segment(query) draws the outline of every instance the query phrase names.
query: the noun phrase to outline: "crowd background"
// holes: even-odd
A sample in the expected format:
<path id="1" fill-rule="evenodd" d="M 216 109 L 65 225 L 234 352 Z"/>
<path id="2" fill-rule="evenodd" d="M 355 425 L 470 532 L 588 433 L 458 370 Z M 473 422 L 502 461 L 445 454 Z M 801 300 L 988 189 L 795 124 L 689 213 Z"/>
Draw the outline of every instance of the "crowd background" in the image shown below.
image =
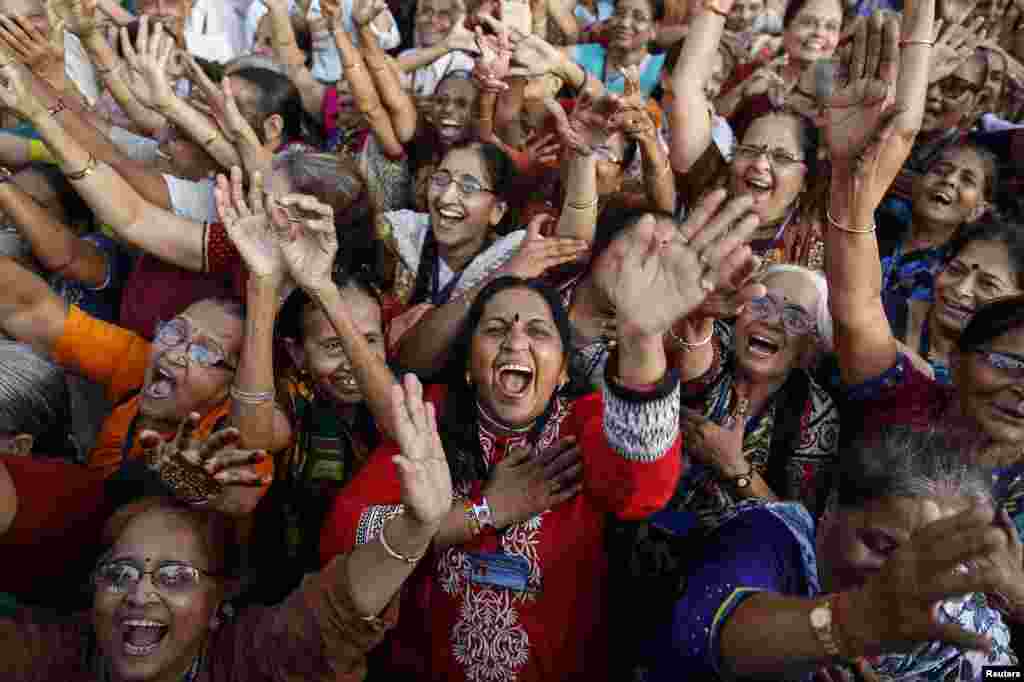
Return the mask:
<path id="1" fill-rule="evenodd" d="M 473 682 L 759 679 L 980 681 L 984 665 L 1016 665 L 1024 616 L 1024 5 L 1011 0 L 0 0 L 0 678 L 13 681 L 450 680 Z"/>

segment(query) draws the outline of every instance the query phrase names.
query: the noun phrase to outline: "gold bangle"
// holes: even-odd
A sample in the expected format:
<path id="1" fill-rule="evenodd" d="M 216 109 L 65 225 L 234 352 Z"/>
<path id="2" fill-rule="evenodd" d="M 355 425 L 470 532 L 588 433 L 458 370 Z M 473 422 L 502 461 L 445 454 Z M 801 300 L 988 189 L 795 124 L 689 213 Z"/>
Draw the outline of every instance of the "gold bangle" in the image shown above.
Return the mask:
<path id="1" fill-rule="evenodd" d="M 599 197 L 595 196 L 591 201 L 585 202 L 573 202 L 571 201 L 567 202 L 567 207 L 578 210 L 585 210 L 590 209 L 596 207 L 599 201 Z"/>
<path id="2" fill-rule="evenodd" d="M 90 175 L 96 170 L 98 163 L 96 157 L 90 154 L 89 159 L 86 165 L 82 170 L 71 173 L 65 173 L 66 178 L 70 181 L 78 181 L 84 179 Z"/>
<path id="3" fill-rule="evenodd" d="M 475 537 L 481 534 L 482 529 L 473 509 L 473 505 L 472 501 L 467 499 L 464 504 L 464 509 L 467 521 L 470 527 L 472 537 Z"/>
<path id="4" fill-rule="evenodd" d="M 705 339 L 695 342 L 689 342 L 681 338 L 671 326 L 668 331 L 670 337 L 684 352 L 688 352 L 710 344 L 715 334 L 714 326 Z"/>
<path id="5" fill-rule="evenodd" d="M 901 49 L 908 46 L 914 45 L 918 45 L 930 47 L 934 46 L 934 40 L 902 40 L 898 42 Z"/>
<path id="6" fill-rule="evenodd" d="M 853 234 L 871 234 L 875 232 L 877 228 L 876 224 L 873 222 L 869 228 L 856 228 L 842 225 L 832 216 L 830 209 L 826 209 L 826 216 L 829 223 L 833 227 L 841 231 Z"/>
<path id="7" fill-rule="evenodd" d="M 418 563 L 426 554 L 429 547 L 417 555 L 406 556 L 395 551 L 388 543 L 385 536 L 386 525 L 381 528 L 379 536 L 380 542 L 388 555 L 392 558 L 410 565 Z"/>
<path id="8" fill-rule="evenodd" d="M 202 146 L 204 149 L 208 147 L 214 143 L 220 136 L 219 132 L 212 134 L 212 137 L 202 144 Z"/>

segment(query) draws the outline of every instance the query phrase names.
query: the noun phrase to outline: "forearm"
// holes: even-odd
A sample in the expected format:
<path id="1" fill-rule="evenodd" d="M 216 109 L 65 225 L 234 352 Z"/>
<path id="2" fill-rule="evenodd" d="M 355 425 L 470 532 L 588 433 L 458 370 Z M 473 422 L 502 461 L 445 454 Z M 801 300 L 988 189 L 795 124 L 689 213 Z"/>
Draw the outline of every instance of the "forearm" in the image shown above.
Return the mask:
<path id="1" fill-rule="evenodd" d="M 0 132 L 0 165 L 19 166 L 29 163 L 32 160 L 31 155 L 31 139 L 5 132 Z"/>
<path id="2" fill-rule="evenodd" d="M 399 141 L 404 144 L 410 141 L 415 134 L 418 121 L 418 113 L 411 94 L 403 88 L 399 79 L 397 69 L 392 66 L 391 58 L 381 48 L 367 25 L 361 28 L 364 59 L 384 106 L 390 115 L 391 122 Z"/>
<path id="3" fill-rule="evenodd" d="M 445 41 L 442 41 L 433 46 L 415 49 L 397 58 L 397 62 L 400 69 L 403 73 L 409 73 L 429 65 L 452 51 Z"/>
<path id="4" fill-rule="evenodd" d="M 286 12 L 282 14 L 272 7 L 270 13 L 273 49 L 277 60 L 286 67 L 288 75 L 298 90 L 305 110 L 314 117 L 320 116 L 325 87 L 315 79 L 305 64 L 305 55 L 298 47 L 291 22 Z"/>
<path id="5" fill-rule="evenodd" d="M 65 302 L 55 294 L 44 280 L 9 257 L 0 257 L 0 282 L 4 283 L 0 290 L 0 329 L 13 339 L 32 346 L 39 352 L 49 355 L 55 347 L 63 332 L 67 315 Z"/>
<path id="6" fill-rule="evenodd" d="M 338 334 L 351 365 L 353 373 L 369 408 L 378 426 L 385 435 L 394 438 L 396 431 L 396 418 L 392 397 L 392 389 L 395 384 L 394 375 L 383 359 L 371 350 L 363 335 L 359 333 L 348 314 L 345 304 L 337 287 L 333 283 L 319 290 L 309 291 L 310 296 L 320 307 Z"/>
<path id="7" fill-rule="evenodd" d="M 643 137 L 640 144 L 643 163 L 644 184 L 649 198 L 655 210 L 671 214 L 675 213 L 677 198 L 674 174 L 669 160 L 660 146 L 656 137 L 656 132 L 652 133 Z"/>
<path id="8" fill-rule="evenodd" d="M 682 24 L 660 24 L 655 31 L 655 43 L 664 48 L 670 47 L 683 40 L 687 37 L 689 30 L 689 26 Z"/>
<path id="9" fill-rule="evenodd" d="M 490 279 L 486 278 L 482 282 L 455 299 L 426 313 L 419 321 L 402 336 L 396 355 L 399 365 L 412 371 L 430 375 L 444 365 L 453 342 L 475 298 Z"/>
<path id="10" fill-rule="evenodd" d="M 279 283 L 276 279 L 262 278 L 251 273 L 247 285 L 247 301 L 244 339 L 238 367 L 234 380 L 234 386 L 240 396 L 250 395 L 249 401 L 235 396 L 231 404 L 231 424 L 240 431 L 240 448 L 267 448 L 274 442 L 275 406 L 274 394 L 273 345 L 274 323 L 278 306 L 277 302 Z"/>
<path id="11" fill-rule="evenodd" d="M 380 540 L 357 546 L 346 563 L 351 596 L 358 613 L 368 616 L 379 614 L 388 604 L 415 569 L 416 565 L 395 559 L 388 554 Z M 382 530 L 390 547 L 396 552 L 404 556 L 418 556 L 426 552 L 437 532 L 437 526 L 422 524 L 404 514 L 391 519 Z"/>
<path id="12" fill-rule="evenodd" d="M 570 7 L 565 3 L 560 0 L 550 0 L 547 6 L 549 15 L 565 38 L 565 44 L 570 45 L 578 43 L 580 35 L 580 30 L 579 23 Z"/>
<path id="13" fill-rule="evenodd" d="M 478 104 L 480 116 L 478 122 L 478 138 L 483 142 L 497 144 L 500 140 L 496 134 L 494 118 L 499 96 L 497 92 L 483 90 L 480 92 Z"/>
<path id="14" fill-rule="evenodd" d="M 784 596 L 769 592 L 761 592 L 747 598 L 732 614 L 723 626 L 719 640 L 722 667 L 734 677 L 775 676 L 795 676 L 833 663 L 810 625 L 810 612 L 820 603 L 816 600 Z"/>
<path id="15" fill-rule="evenodd" d="M 245 164 L 246 160 L 252 161 L 253 153 L 248 154 L 249 159 L 243 159 L 233 143 L 222 134 L 218 126 L 212 121 L 175 95 L 171 100 L 161 106 L 161 112 L 180 130 L 196 143 L 205 149 L 207 153 L 219 163 L 222 168 L 228 169 L 236 165 L 244 167 L 251 172 L 251 168 Z M 253 144 L 259 147 L 258 140 L 240 140 L 241 148 L 252 148 Z M 262 160 L 258 155 L 257 161 Z"/>
<path id="16" fill-rule="evenodd" d="M 668 367 L 661 335 L 633 334 L 621 334 L 617 348 L 617 380 L 626 387 L 641 387 L 657 384 L 664 376 Z"/>
<path id="17" fill-rule="evenodd" d="M 4 463 L 0 460 L 0 537 L 2 537 L 11 526 L 17 513 L 18 503 L 17 492 L 9 473 Z"/>
<path id="18" fill-rule="evenodd" d="M 593 154 L 578 154 L 569 149 L 567 162 L 569 167 L 563 204 L 556 232 L 558 237 L 571 237 L 593 242 L 599 208 L 596 175 L 596 161 Z"/>
<path id="19" fill-rule="evenodd" d="M 0 183 L 0 210 L 6 213 L 30 244 L 35 257 L 47 271 L 59 274 L 67 279 L 77 281 L 93 288 L 101 286 L 106 278 L 107 265 L 106 258 L 95 245 L 78 237 L 65 225 L 56 219 L 12 182 Z"/>
<path id="20" fill-rule="evenodd" d="M 711 128 L 710 105 L 705 95 L 704 87 L 711 75 L 715 52 L 718 48 L 724 28 L 724 19 L 715 13 L 703 9 L 691 20 L 692 35 L 685 41 L 673 79 L 673 91 L 675 95 L 669 113 L 672 132 L 671 150 L 672 162 L 676 172 L 686 173 L 700 157 L 711 143 Z"/>
<path id="21" fill-rule="evenodd" d="M 157 137 L 166 127 L 166 120 L 163 115 L 146 107 L 139 102 L 123 78 L 125 68 L 101 34 L 97 31 L 81 39 L 87 52 L 103 82 L 118 105 L 136 126 L 150 136 Z"/>
<path id="22" fill-rule="evenodd" d="M 445 549 L 449 547 L 463 545 L 474 539 L 473 531 L 470 527 L 463 502 L 456 498 L 451 509 L 442 522 L 434 541 L 435 546 L 439 549 Z"/>
<path id="23" fill-rule="evenodd" d="M 908 155 L 910 148 L 923 120 L 929 77 L 929 66 L 933 51 L 932 42 L 935 7 L 935 2 L 913 2 L 911 16 L 905 16 L 901 22 L 901 46 L 899 61 L 899 76 L 896 87 L 895 101 L 901 112 L 898 117 L 898 130 L 902 138 L 909 138 L 906 142 Z M 905 158 L 898 162 L 901 167 Z"/>
<path id="24" fill-rule="evenodd" d="M 377 89 L 360 52 L 352 43 L 346 32 L 342 28 L 334 31 L 335 39 L 344 67 L 345 75 L 356 101 L 358 110 L 365 116 L 383 150 L 389 157 L 396 158 L 404 155 L 404 149 L 393 126 L 387 111 L 383 107 Z"/>

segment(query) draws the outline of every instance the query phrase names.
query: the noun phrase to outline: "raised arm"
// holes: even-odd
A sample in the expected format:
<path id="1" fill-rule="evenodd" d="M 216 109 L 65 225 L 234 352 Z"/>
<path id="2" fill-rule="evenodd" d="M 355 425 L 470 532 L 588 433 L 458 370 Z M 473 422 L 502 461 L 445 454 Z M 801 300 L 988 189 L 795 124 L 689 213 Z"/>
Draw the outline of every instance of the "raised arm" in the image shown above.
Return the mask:
<path id="1" fill-rule="evenodd" d="M 276 59 L 286 67 L 288 75 L 299 91 L 303 106 L 307 113 L 316 118 L 321 117 L 323 98 L 327 87 L 316 80 L 306 64 L 305 54 L 298 48 L 294 31 L 288 11 L 288 0 L 270 0 L 264 3 L 268 9 L 268 17 L 271 22 L 272 40 Z M 333 27 L 335 17 L 329 13 L 331 6 L 329 1 L 322 4 L 322 11 L 329 27 Z"/>
<path id="2" fill-rule="evenodd" d="M 33 124 L 78 192 L 93 210 L 97 220 L 108 225 L 123 239 L 166 261 L 199 272 L 203 267 L 204 226 L 182 218 L 147 201 L 113 168 L 85 149 L 65 131 L 58 119 L 76 120 L 73 113 L 59 107 L 50 113 L 35 95 L 29 91 L 24 70 L 18 65 L 10 64 L 0 68 L 0 73 L 7 81 L 0 88 L 0 103 L 12 109 Z"/>
<path id="3" fill-rule="evenodd" d="M 640 72 L 638 67 L 633 66 L 623 69 L 624 83 L 624 96 L 617 98 L 622 109 L 614 118 L 616 126 L 620 128 L 628 138 L 637 142 L 641 151 L 643 174 L 642 179 L 650 209 L 659 212 L 675 214 L 677 199 L 674 175 L 671 164 L 662 147 L 652 115 L 648 110 L 640 88 Z"/>
<path id="4" fill-rule="evenodd" d="M 11 176 L 0 178 L 0 211 L 6 213 L 31 246 L 33 254 L 48 272 L 56 273 L 67 279 L 77 281 L 91 288 L 99 288 L 106 281 L 108 266 L 106 257 L 93 243 L 79 237 L 66 225 L 41 206 L 29 195 L 19 188 Z"/>
<path id="5" fill-rule="evenodd" d="M 829 305 L 836 328 L 836 347 L 843 381 L 852 386 L 877 377 L 894 365 L 899 351 L 883 309 L 879 251 L 874 232 L 874 212 L 909 153 L 922 117 L 926 92 L 935 0 L 920 0 L 906 5 L 902 29 L 903 55 L 898 54 L 895 20 L 863 22 L 855 38 L 850 83 L 826 101 L 824 129 L 833 165 L 830 199 L 830 226 L 825 235 L 826 269 L 830 287 Z M 896 78 L 898 60 L 899 72 L 895 103 L 887 107 L 889 94 Z"/>
<path id="6" fill-rule="evenodd" d="M 378 43 L 373 27 L 375 22 L 388 15 L 388 8 L 385 0 L 358 0 L 353 10 L 353 19 L 358 27 L 364 58 L 379 96 L 389 115 L 393 129 L 400 143 L 407 144 L 416 133 L 418 122 L 418 112 L 412 97 L 402 86 L 399 77 L 399 69 Z"/>
<path id="7" fill-rule="evenodd" d="M 672 76 L 672 86 L 675 96 L 668 112 L 672 136 L 670 144 L 670 157 L 673 168 L 679 173 L 686 173 L 704 153 L 711 143 L 713 107 L 705 95 L 705 88 L 711 77 L 717 49 L 724 33 L 725 19 L 732 6 L 732 0 L 718 0 L 714 4 L 705 2 L 690 20 L 690 34 L 683 47 Z"/>
<path id="8" fill-rule="evenodd" d="M 39 352 L 50 356 L 61 336 L 67 319 L 65 302 L 53 292 L 45 281 L 8 257 L 0 257 L 0 280 L 5 283 L 0 289 L 0 329 L 11 338 L 31 346 Z"/>

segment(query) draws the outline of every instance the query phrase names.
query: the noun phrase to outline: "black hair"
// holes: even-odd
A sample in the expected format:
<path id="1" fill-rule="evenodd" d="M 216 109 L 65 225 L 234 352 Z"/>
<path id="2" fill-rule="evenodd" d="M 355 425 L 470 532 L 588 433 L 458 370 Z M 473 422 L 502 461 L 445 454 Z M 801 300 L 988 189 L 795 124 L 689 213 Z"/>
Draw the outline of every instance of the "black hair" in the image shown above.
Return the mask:
<path id="1" fill-rule="evenodd" d="M 303 109 L 298 89 L 287 76 L 260 67 L 246 67 L 232 73 L 232 77 L 240 78 L 254 85 L 258 93 L 252 104 L 257 121 L 250 121 L 261 142 L 265 142 L 261 123 L 267 118 L 276 114 L 281 116 L 283 121 L 282 140 L 287 141 L 300 138 L 303 115 Z"/>
<path id="2" fill-rule="evenodd" d="M 315 304 L 307 293 L 299 287 L 288 297 L 281 309 L 275 327 L 275 337 L 300 340 L 304 338 L 304 328 L 303 321 L 306 308 Z M 337 261 L 332 272 L 332 280 L 339 290 L 353 288 L 366 295 L 382 307 L 383 301 L 379 284 L 372 272 L 365 267 L 352 271 L 344 267 L 344 264 Z"/>
<path id="3" fill-rule="evenodd" d="M 1016 224 L 994 219 L 986 219 L 962 225 L 956 232 L 947 249 L 946 263 L 957 257 L 970 245 L 975 242 L 993 242 L 1003 245 L 1006 249 L 1010 264 L 1017 278 L 1017 286 L 1024 288 L 1024 225 Z"/>
<path id="4" fill-rule="evenodd" d="M 1024 327 L 1024 295 L 1016 295 L 993 300 L 979 307 L 966 326 L 958 339 L 957 347 L 959 352 L 966 353 L 980 349 L 999 337 L 1018 328 Z"/>
<path id="5" fill-rule="evenodd" d="M 871 436 L 841 445 L 835 461 L 834 486 L 829 506 L 837 502 L 840 507 L 857 509 L 874 500 L 891 497 L 923 498 L 943 494 L 991 498 L 992 490 L 991 480 L 974 457 L 980 444 L 979 437 L 966 429 L 948 427 L 916 428 L 912 426 L 897 425 L 885 427 Z"/>
<path id="6" fill-rule="evenodd" d="M 548 305 L 563 345 L 567 368 L 573 367 L 572 330 L 568 314 L 557 292 L 540 280 L 528 280 L 512 276 L 503 276 L 489 282 L 476 297 L 467 314 L 449 351 L 448 359 L 439 377 L 448 382 L 448 390 L 439 419 L 439 430 L 451 471 L 453 482 L 457 484 L 480 480 L 486 477 L 486 469 L 479 443 L 477 398 L 475 389 L 465 379 L 471 355 L 474 334 L 483 316 L 486 305 L 498 294 L 509 289 L 527 289 L 540 295 Z M 558 396 L 557 390 L 543 413 L 535 422 L 527 438 L 528 442 L 536 443 L 550 418 Z"/>
<path id="7" fill-rule="evenodd" d="M 666 11 L 664 0 L 647 0 L 652 9 L 652 19 L 654 22 L 658 22 L 664 19 Z M 615 0 L 615 5 L 618 5 L 618 0 Z"/>
<path id="8" fill-rule="evenodd" d="M 94 223 L 94 212 L 78 193 L 59 166 L 41 162 L 33 162 L 26 166 L 44 178 L 54 192 L 68 220 L 73 223 L 81 222 Z"/>
<path id="9" fill-rule="evenodd" d="M 786 8 L 783 18 L 783 24 L 784 30 L 789 27 L 791 23 L 804 8 L 809 0 L 790 0 Z M 842 0 L 834 0 L 839 6 L 841 15 L 845 17 L 845 7 Z"/>
<path id="10" fill-rule="evenodd" d="M 513 171 L 513 165 L 508 156 L 498 147 L 492 144 L 473 141 L 460 143 L 452 146 L 448 153 L 458 150 L 471 149 L 479 152 L 490 175 L 495 194 L 500 200 L 507 201 L 503 193 L 507 191 Z M 433 268 L 438 256 L 437 244 L 432 229 L 428 231 L 423 247 L 410 301 L 412 303 L 420 303 L 429 300 Z M 502 232 L 505 216 L 493 230 Z"/>

